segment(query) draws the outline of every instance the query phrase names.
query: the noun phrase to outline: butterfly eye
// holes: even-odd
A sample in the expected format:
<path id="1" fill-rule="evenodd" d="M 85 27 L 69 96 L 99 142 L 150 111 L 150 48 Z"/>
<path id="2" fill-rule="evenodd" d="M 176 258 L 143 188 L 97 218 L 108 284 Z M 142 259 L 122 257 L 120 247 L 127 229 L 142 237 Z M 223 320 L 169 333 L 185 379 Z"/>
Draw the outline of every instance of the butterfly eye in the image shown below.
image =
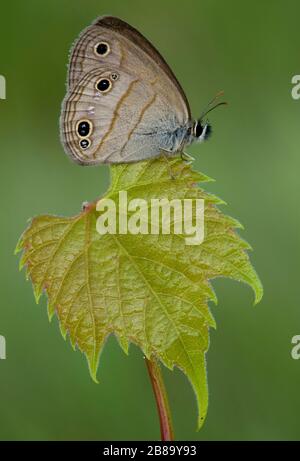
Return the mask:
<path id="1" fill-rule="evenodd" d="M 86 149 L 89 147 L 90 147 L 91 143 L 89 139 L 82 139 L 79 144 L 80 144 L 80 147 L 85 150 Z"/>
<path id="2" fill-rule="evenodd" d="M 106 78 L 102 78 L 96 82 L 96 89 L 103 93 L 105 93 L 109 91 L 111 89 L 112 85 L 111 81 L 110 80 Z"/>
<path id="3" fill-rule="evenodd" d="M 94 48 L 94 51 L 96 55 L 99 55 L 103 57 L 107 56 L 110 52 L 110 47 L 108 43 L 106 42 L 100 42 L 96 44 Z"/>
<path id="4" fill-rule="evenodd" d="M 91 133 L 92 129 L 92 124 L 90 121 L 86 120 L 82 120 L 77 123 L 76 130 L 79 136 L 83 138 L 88 136 Z"/>
<path id="5" fill-rule="evenodd" d="M 200 121 L 195 121 L 193 128 L 193 133 L 196 138 L 199 138 L 201 135 L 203 131 L 203 127 Z"/>

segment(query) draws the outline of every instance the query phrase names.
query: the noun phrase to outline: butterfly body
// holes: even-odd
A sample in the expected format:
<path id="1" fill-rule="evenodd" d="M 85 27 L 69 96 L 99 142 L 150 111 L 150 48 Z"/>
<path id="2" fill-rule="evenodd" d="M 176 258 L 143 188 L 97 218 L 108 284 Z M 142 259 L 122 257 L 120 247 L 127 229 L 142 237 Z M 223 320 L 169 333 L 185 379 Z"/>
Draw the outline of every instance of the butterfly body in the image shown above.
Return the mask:
<path id="1" fill-rule="evenodd" d="M 183 90 L 170 68 L 155 48 L 137 31 L 126 23 L 115 17 L 100 17 L 82 33 L 71 51 L 66 97 L 63 102 L 60 125 L 62 143 L 67 154 L 76 162 L 83 165 L 95 165 L 101 163 L 128 163 L 155 157 L 162 154 L 175 155 L 195 140 L 204 140 L 205 128 L 198 122 L 192 120 L 189 105 Z"/>

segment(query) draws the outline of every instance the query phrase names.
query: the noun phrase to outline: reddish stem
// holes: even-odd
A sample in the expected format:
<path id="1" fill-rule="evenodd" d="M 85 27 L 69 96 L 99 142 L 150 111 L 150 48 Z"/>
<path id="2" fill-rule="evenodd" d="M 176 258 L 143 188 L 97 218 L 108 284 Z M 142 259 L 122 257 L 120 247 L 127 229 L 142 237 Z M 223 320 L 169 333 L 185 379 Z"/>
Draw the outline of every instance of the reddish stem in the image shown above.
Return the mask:
<path id="1" fill-rule="evenodd" d="M 171 415 L 168 400 L 167 394 L 160 368 L 159 363 L 154 358 L 151 360 L 145 359 L 154 394 L 155 397 L 160 424 L 161 438 L 162 441 L 174 441 L 174 436 Z"/>

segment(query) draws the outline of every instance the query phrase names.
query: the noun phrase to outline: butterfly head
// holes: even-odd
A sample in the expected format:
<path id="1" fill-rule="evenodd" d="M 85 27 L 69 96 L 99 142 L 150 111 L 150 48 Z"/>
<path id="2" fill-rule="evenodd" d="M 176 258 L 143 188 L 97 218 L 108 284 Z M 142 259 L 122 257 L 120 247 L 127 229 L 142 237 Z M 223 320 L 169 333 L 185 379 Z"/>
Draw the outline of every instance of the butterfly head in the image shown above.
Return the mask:
<path id="1" fill-rule="evenodd" d="M 211 126 L 208 121 L 204 122 L 202 121 L 204 120 L 200 119 L 194 122 L 192 129 L 193 136 L 196 141 L 201 142 L 206 140 L 210 137 L 212 133 L 212 129 Z"/>
<path id="2" fill-rule="evenodd" d="M 216 101 L 219 97 L 223 95 L 223 92 L 219 92 L 208 104 L 205 109 L 202 113 L 199 119 L 194 122 L 192 128 L 192 135 L 194 140 L 201 142 L 206 140 L 212 135 L 212 130 L 211 126 L 207 120 L 204 121 L 204 119 L 209 112 L 220 106 L 228 104 L 225 102 L 220 102 L 216 103 Z"/>

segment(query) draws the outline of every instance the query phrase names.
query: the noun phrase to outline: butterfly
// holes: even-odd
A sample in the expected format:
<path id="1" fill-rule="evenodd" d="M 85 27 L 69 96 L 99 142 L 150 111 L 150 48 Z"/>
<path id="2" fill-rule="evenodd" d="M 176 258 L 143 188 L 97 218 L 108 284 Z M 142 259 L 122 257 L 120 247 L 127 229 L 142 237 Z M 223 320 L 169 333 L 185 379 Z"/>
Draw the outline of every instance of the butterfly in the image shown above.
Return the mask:
<path id="1" fill-rule="evenodd" d="M 105 16 L 99 18 L 81 33 L 71 50 L 67 83 L 67 92 L 62 105 L 60 124 L 61 139 L 66 153 L 76 162 L 82 165 L 95 165 L 103 163 L 130 163 L 156 157 L 162 154 L 171 156 L 183 152 L 185 147 L 195 141 L 205 141 L 211 133 L 211 125 L 207 122 L 203 123 L 203 118 L 210 110 L 224 103 L 219 103 L 211 107 L 216 98 L 209 103 L 207 111 L 197 120 L 193 120 L 186 95 L 174 74 L 162 56 L 146 38 L 129 24 L 115 17 Z"/>

